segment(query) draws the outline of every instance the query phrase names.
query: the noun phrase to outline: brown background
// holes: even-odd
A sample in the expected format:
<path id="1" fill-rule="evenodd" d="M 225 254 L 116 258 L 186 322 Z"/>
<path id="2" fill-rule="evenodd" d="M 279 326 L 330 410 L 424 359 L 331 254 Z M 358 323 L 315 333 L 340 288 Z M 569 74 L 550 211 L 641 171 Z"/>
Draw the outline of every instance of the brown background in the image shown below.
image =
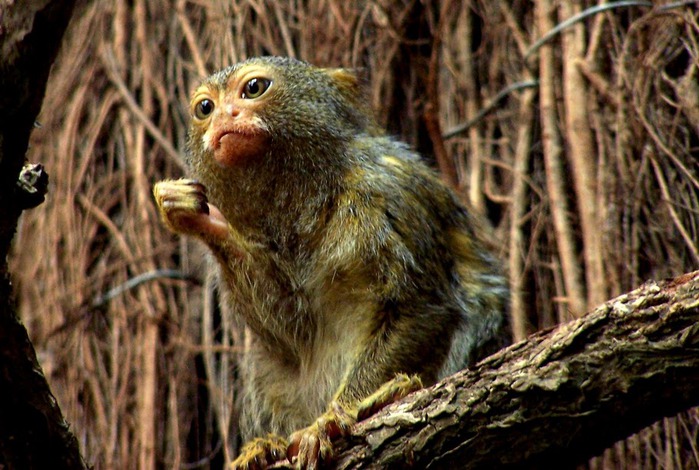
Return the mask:
<path id="1" fill-rule="evenodd" d="M 368 98 L 388 131 L 413 145 L 458 188 L 464 200 L 488 217 L 496 229 L 498 250 L 511 275 L 513 324 L 518 337 L 572 318 L 650 278 L 666 277 L 699 268 L 699 78 L 699 15 L 694 1 L 675 7 L 620 7 L 596 12 L 556 34 L 555 26 L 596 3 L 591 1 L 346 1 L 340 0 L 279 1 L 243 0 L 229 2 L 136 0 L 131 4 L 103 0 L 84 4 L 76 12 L 52 75 L 28 158 L 45 164 L 52 180 L 47 203 L 23 216 L 11 262 L 22 314 L 54 392 L 89 461 L 99 468 L 173 468 L 196 463 L 217 468 L 235 452 L 235 356 L 244 345 L 243 334 L 226 314 L 214 307 L 215 299 L 206 278 L 201 246 L 169 235 L 159 222 L 149 191 L 153 181 L 184 174 L 180 155 L 186 134 L 188 97 L 201 76 L 253 55 L 291 55 L 320 65 L 355 67 L 367 82 Z M 614 447 L 589 465 L 598 468 L 699 468 L 699 414 L 694 410 L 664 421 Z"/>

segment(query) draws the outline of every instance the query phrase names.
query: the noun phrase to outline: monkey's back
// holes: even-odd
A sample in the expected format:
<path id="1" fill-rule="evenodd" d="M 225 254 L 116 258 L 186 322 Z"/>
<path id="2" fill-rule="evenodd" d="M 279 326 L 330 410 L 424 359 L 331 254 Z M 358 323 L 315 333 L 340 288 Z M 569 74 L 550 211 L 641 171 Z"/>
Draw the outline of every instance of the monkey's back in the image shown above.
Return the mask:
<path id="1" fill-rule="evenodd" d="M 402 260 L 397 271 L 403 274 L 406 281 L 401 288 L 395 290 L 395 299 L 404 295 L 407 310 L 429 310 L 435 306 L 435 315 L 426 315 L 425 322 L 445 320 L 456 313 L 457 325 L 449 349 L 449 354 L 440 371 L 438 379 L 451 374 L 493 352 L 509 342 L 509 320 L 507 313 L 509 298 L 508 284 L 500 262 L 492 251 L 492 233 L 481 218 L 467 209 L 457 197 L 420 158 L 404 144 L 385 137 L 367 138 L 370 165 L 376 169 L 375 175 L 366 178 L 365 186 L 372 189 L 379 200 L 383 199 L 382 207 L 389 231 L 396 234 L 393 260 Z"/>
<path id="2" fill-rule="evenodd" d="M 252 331 L 251 349 L 245 361 L 245 398 L 243 406 L 243 426 L 245 437 L 271 432 L 285 434 L 311 423 L 326 407 L 336 390 L 348 381 L 348 366 L 367 349 L 367 342 L 382 334 L 387 338 L 374 359 L 381 367 L 381 375 L 370 370 L 351 373 L 366 374 L 366 388 L 354 391 L 360 399 L 397 373 L 419 374 L 426 386 L 466 366 L 484 352 L 506 343 L 506 322 L 507 284 L 496 258 L 482 245 L 482 225 L 462 206 L 453 193 L 404 145 L 386 137 L 367 136 L 356 139 L 350 147 L 356 163 L 347 174 L 322 215 L 310 213 L 297 218 L 296 226 L 305 247 L 279 262 L 285 267 L 285 283 L 294 287 L 279 291 L 290 298 L 265 303 L 271 308 L 286 306 L 283 310 L 260 311 L 259 304 L 251 308 L 252 298 L 232 298 L 239 308 L 250 310 L 243 317 L 255 316 L 268 321 L 284 314 L 287 327 L 274 327 L 274 331 Z M 228 282 L 248 282 L 239 277 Z"/>

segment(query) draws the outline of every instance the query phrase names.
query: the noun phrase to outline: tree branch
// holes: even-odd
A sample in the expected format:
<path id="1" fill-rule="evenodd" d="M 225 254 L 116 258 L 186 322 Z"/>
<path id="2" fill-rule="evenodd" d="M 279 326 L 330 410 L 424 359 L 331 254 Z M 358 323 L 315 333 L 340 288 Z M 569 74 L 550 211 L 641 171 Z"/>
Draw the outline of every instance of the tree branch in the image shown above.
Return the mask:
<path id="1" fill-rule="evenodd" d="M 418 468 L 501 468 L 510 466 L 541 468 L 572 466 L 598 454 L 615 442 L 660 419 L 699 404 L 699 275 L 698 271 L 671 280 L 652 282 L 608 302 L 584 317 L 546 332 L 540 332 L 488 358 L 471 369 L 448 378 L 431 388 L 419 391 L 357 425 L 340 456 L 337 469 L 402 467 L 407 463 Z"/>

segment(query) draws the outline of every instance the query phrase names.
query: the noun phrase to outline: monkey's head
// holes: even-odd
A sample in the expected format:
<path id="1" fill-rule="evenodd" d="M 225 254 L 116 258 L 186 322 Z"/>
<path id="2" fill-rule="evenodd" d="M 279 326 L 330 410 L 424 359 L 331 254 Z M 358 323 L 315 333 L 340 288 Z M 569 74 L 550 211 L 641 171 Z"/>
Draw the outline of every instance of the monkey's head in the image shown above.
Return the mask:
<path id="1" fill-rule="evenodd" d="M 360 133 L 376 133 L 377 129 L 356 75 L 346 69 L 323 69 L 291 58 L 263 57 L 248 60 L 225 69 L 207 78 L 194 93 L 190 105 L 192 121 L 188 142 L 190 159 L 211 159 L 221 168 L 269 165 L 275 159 L 296 159 L 300 154 L 304 158 L 321 158 L 325 155 L 336 155 L 343 142 Z"/>

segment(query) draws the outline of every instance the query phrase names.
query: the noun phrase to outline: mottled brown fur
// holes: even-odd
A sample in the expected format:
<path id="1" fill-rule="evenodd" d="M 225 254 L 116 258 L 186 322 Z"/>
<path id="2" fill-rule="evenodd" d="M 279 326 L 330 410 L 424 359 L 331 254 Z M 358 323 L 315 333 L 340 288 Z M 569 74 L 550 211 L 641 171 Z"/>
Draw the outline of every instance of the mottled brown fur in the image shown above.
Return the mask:
<path id="1" fill-rule="evenodd" d="M 188 162 L 195 180 L 164 181 L 153 189 L 165 223 L 175 232 L 198 237 L 209 245 L 218 262 L 226 301 L 246 324 L 252 336 L 243 371 L 245 392 L 241 426 L 246 440 L 271 433 L 290 438 L 289 455 L 311 467 L 332 457 L 331 443 L 358 418 L 422 384 L 427 385 L 468 365 L 481 349 L 505 339 L 507 285 L 496 259 L 482 244 L 483 229 L 446 186 L 406 146 L 384 135 L 374 122 L 355 76 L 346 70 L 317 68 L 292 59 L 258 58 L 238 64 L 209 77 L 195 93 L 192 104 L 193 119 L 188 142 Z M 240 468 L 259 468 L 276 459 L 280 441 L 256 440 L 233 465 Z M 250 79 L 267 79 L 270 85 L 259 96 L 249 97 L 260 89 Z"/>

